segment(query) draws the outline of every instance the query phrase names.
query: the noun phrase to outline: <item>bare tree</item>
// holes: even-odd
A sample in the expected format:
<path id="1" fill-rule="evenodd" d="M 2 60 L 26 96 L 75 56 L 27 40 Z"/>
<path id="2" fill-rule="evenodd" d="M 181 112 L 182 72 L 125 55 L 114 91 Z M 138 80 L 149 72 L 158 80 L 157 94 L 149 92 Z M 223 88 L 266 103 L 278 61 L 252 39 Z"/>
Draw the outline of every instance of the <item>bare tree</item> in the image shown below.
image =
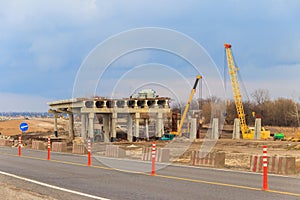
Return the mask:
<path id="1" fill-rule="evenodd" d="M 296 101 L 295 103 L 294 101 L 295 109 L 290 111 L 289 114 L 291 117 L 295 119 L 296 123 L 295 122 L 295 127 L 299 127 L 300 122 L 299 119 L 299 110 L 298 106 L 299 106 Z"/>
<path id="2" fill-rule="evenodd" d="M 270 98 L 269 91 L 266 89 L 258 89 L 254 91 L 251 95 L 255 101 L 255 103 L 257 103 L 259 105 L 266 103 L 265 102 L 270 100 Z"/>

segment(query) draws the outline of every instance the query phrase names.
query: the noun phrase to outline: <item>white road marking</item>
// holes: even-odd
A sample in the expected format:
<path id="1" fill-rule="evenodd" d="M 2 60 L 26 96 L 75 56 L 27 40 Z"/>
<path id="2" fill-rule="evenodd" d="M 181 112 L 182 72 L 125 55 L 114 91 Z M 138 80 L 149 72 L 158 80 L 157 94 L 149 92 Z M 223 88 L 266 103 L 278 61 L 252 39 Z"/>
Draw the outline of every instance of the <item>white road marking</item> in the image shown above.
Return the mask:
<path id="1" fill-rule="evenodd" d="M 86 197 L 101 200 L 109 200 L 109 199 L 101 197 L 88 194 L 76 191 L 63 188 L 56 186 L 41 182 L 30 179 L 23 177 L 8 173 L 1 171 L 0 170 L 0 174 L 8 176 L 25 181 L 29 182 L 43 186 L 53 189 L 54 189 L 70 193 Z"/>

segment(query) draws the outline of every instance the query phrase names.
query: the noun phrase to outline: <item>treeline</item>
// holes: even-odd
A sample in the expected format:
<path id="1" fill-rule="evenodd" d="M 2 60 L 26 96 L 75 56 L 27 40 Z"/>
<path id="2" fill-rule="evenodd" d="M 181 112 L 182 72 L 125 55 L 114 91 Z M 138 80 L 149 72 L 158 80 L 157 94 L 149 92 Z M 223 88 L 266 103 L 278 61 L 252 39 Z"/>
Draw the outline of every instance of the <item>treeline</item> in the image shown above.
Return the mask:
<path id="1" fill-rule="evenodd" d="M 243 101 L 243 105 L 247 123 L 249 126 L 254 125 L 255 118 L 262 118 L 262 125 L 276 126 L 299 127 L 299 114 L 300 104 L 291 99 L 285 98 L 278 98 L 274 100 L 270 100 L 268 91 L 259 89 L 252 94 L 252 101 Z M 234 100 L 229 100 L 225 102 L 215 97 L 212 97 L 207 99 L 199 99 L 198 102 L 195 101 L 191 103 L 190 109 L 195 110 L 202 110 L 202 116 L 205 123 L 209 123 L 212 116 L 213 117 L 225 117 L 225 124 L 233 124 L 234 120 L 237 116 L 236 106 Z M 224 106 L 223 109 L 217 108 L 216 104 L 220 107 Z M 180 108 L 183 110 L 185 105 L 183 104 Z M 179 108 L 175 106 L 175 110 Z M 213 107 L 216 110 L 212 110 Z M 223 111 L 218 111 L 218 109 L 221 110 Z"/>
<path id="2" fill-rule="evenodd" d="M 276 126 L 299 127 L 299 104 L 290 99 L 283 98 L 279 98 L 273 101 L 269 100 L 264 102 L 260 104 L 253 102 L 247 101 L 243 103 L 246 117 L 246 120 L 249 125 L 254 123 L 255 118 L 261 118 L 264 125 Z M 227 102 L 226 109 L 226 116 L 225 120 L 227 124 L 233 124 L 233 120 L 237 115 L 235 104 L 233 100 Z"/>

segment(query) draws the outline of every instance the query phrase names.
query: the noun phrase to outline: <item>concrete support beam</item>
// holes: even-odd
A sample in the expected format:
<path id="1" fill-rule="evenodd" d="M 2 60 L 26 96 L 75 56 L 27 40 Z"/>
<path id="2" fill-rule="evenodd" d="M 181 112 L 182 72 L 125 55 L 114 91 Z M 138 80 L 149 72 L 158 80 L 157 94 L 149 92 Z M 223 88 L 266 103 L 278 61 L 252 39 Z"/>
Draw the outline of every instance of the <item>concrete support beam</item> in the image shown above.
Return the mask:
<path id="1" fill-rule="evenodd" d="M 134 108 L 137 108 L 138 106 L 137 101 L 138 103 L 138 100 L 134 100 Z"/>
<path id="2" fill-rule="evenodd" d="M 163 120 L 162 116 L 163 117 L 161 112 L 160 112 L 158 113 L 157 114 L 156 132 L 156 137 L 157 137 L 161 138 L 163 134 L 164 130 L 163 124 Z"/>
<path id="3" fill-rule="evenodd" d="M 91 138 L 92 142 L 94 138 L 94 120 L 95 114 L 93 113 L 89 113 L 88 128 L 89 126 L 88 131 L 88 137 Z"/>
<path id="4" fill-rule="evenodd" d="M 57 117 L 58 117 L 57 113 L 54 113 L 54 134 L 57 138 L 58 137 L 58 133 L 57 122 Z"/>
<path id="5" fill-rule="evenodd" d="M 69 137 L 72 141 L 74 138 L 74 117 L 73 113 L 69 113 L 68 116 L 69 114 Z"/>
<path id="6" fill-rule="evenodd" d="M 115 112 L 113 112 L 111 118 L 112 116 L 111 121 L 111 142 L 114 142 L 116 139 L 116 131 L 117 117 L 117 113 Z"/>
<path id="7" fill-rule="evenodd" d="M 139 138 L 139 127 L 140 113 L 135 113 L 135 121 L 134 134 L 134 138 L 137 139 Z"/>
<path id="8" fill-rule="evenodd" d="M 196 118 L 192 118 L 191 121 L 190 137 L 190 141 L 194 141 L 196 139 L 197 127 L 197 119 Z"/>
<path id="9" fill-rule="evenodd" d="M 219 124 L 218 118 L 213 118 L 212 129 L 212 139 L 218 139 L 219 137 L 219 129 L 218 126 L 219 128 L 218 122 Z"/>
<path id="10" fill-rule="evenodd" d="M 145 119 L 145 131 L 146 139 L 149 140 L 149 121 L 146 117 Z"/>
<path id="11" fill-rule="evenodd" d="M 86 115 L 85 114 L 81 114 L 81 132 L 80 136 L 84 139 L 82 140 L 86 140 L 87 137 L 86 132 L 87 134 L 86 119 Z"/>
<path id="12" fill-rule="evenodd" d="M 129 114 L 127 118 L 127 140 L 130 142 L 132 142 L 133 135 L 132 134 L 132 116 Z"/>
<path id="13" fill-rule="evenodd" d="M 108 114 L 103 114 L 103 122 L 104 138 L 104 142 L 107 142 L 107 144 L 110 140 L 110 132 L 109 128 L 110 130 L 109 123 L 110 125 L 109 121 L 109 117 L 110 118 Z"/>
<path id="14" fill-rule="evenodd" d="M 164 108 L 168 108 L 169 106 L 168 100 L 165 100 L 165 103 Z"/>
<path id="15" fill-rule="evenodd" d="M 148 100 L 145 100 L 144 104 L 144 108 L 148 108 Z"/>
<path id="16" fill-rule="evenodd" d="M 240 139 L 240 120 L 237 118 L 234 119 L 234 123 L 233 132 L 232 139 Z"/>
<path id="17" fill-rule="evenodd" d="M 158 100 L 155 100 L 154 107 L 154 108 L 158 108 Z"/>
<path id="18" fill-rule="evenodd" d="M 254 137 L 254 139 L 261 139 L 261 119 L 260 118 L 256 118 L 255 121 Z"/>
<path id="19" fill-rule="evenodd" d="M 124 108 L 128 108 L 128 101 L 126 100 L 124 100 Z"/>

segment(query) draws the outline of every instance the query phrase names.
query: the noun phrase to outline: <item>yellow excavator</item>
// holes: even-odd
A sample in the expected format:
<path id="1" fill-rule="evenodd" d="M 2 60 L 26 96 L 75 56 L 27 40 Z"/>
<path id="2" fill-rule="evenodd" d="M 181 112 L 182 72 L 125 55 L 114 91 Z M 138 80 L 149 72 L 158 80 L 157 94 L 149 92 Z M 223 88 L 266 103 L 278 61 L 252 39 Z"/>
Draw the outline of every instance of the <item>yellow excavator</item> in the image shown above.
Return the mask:
<path id="1" fill-rule="evenodd" d="M 224 44 L 227 60 L 228 70 L 231 82 L 233 94 L 237 112 L 240 122 L 240 126 L 242 134 L 243 139 L 254 139 L 254 128 L 249 128 L 246 123 L 246 121 L 242 100 L 242 98 L 239 85 L 237 74 L 238 69 L 235 64 L 231 50 L 231 45 L 229 44 Z M 264 139 L 270 138 L 270 131 L 265 130 L 264 126 L 263 128 L 262 126 L 261 133 L 261 138 Z"/>

